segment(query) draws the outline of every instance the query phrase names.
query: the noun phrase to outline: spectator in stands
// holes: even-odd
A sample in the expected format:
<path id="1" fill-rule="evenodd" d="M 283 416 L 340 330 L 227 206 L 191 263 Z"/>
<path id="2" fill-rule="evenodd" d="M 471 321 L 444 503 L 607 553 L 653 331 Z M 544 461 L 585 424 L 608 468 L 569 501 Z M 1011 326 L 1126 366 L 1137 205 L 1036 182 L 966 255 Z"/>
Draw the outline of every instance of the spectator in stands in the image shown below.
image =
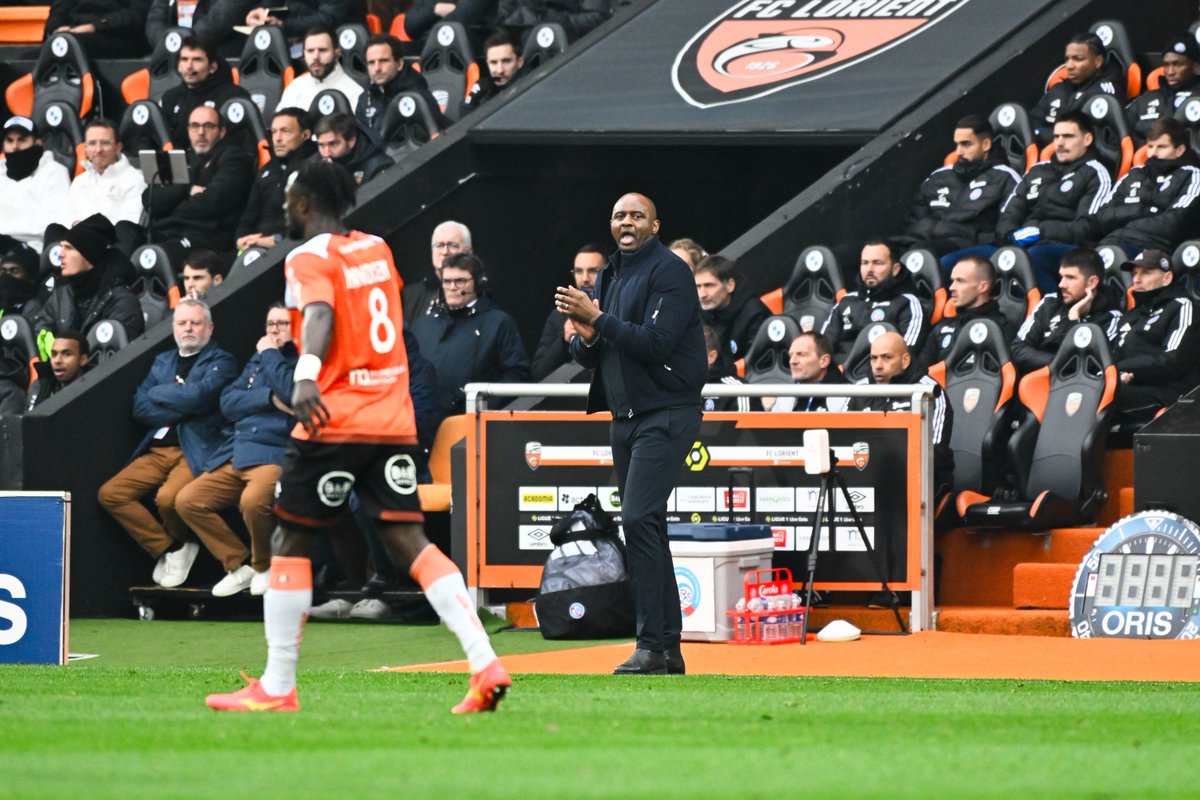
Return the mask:
<path id="1" fill-rule="evenodd" d="M 1200 215 L 1200 159 L 1189 147 L 1189 134 L 1183 123 L 1173 117 L 1164 117 L 1149 125 L 1147 147 L 1149 157 L 1145 164 L 1132 168 L 1116 185 L 1105 203 L 1094 216 L 1084 217 L 1089 229 L 1089 236 L 1108 244 L 1117 244 L 1132 255 L 1145 248 L 1172 250 L 1196 230 Z"/>
<path id="2" fill-rule="evenodd" d="M 533 380 L 540 381 L 563 365 L 572 361 L 569 350 L 570 339 L 576 331 L 571 321 L 555 308 L 548 314 L 534 357 L 531 371 Z M 591 297 L 597 278 L 607 262 L 608 254 L 604 247 L 595 243 L 589 243 L 580 248 L 575 256 L 572 271 L 572 278 L 576 287 Z"/>
<path id="3" fill-rule="evenodd" d="M 318 26 L 305 33 L 303 55 L 308 72 L 297 77 L 285 88 L 277 109 L 292 107 L 310 109 L 317 94 L 328 89 L 338 90 L 345 96 L 353 109 L 364 89 L 339 65 L 342 52 L 331 29 Z"/>
<path id="4" fill-rule="evenodd" d="M 953 133 L 956 155 L 954 164 L 936 169 L 921 185 L 909 210 L 904 242 L 911 246 L 929 248 L 939 256 L 976 245 L 995 244 L 995 230 L 1001 205 L 1020 181 L 1020 177 L 993 147 L 994 132 L 988 119 L 981 115 L 971 115 L 958 120 Z M 941 264 L 947 274 L 955 262 Z"/>
<path id="5" fill-rule="evenodd" d="M 832 349 L 828 340 L 824 335 L 813 331 L 806 331 L 799 334 L 792 342 L 789 348 L 789 367 L 793 383 L 800 384 L 843 385 L 849 384 L 841 370 L 834 365 L 832 359 Z M 774 412 L 809 411 L 829 411 L 838 412 L 847 410 L 849 398 L 836 396 L 814 396 L 804 397 L 782 396 L 777 398 L 762 397 L 763 410 Z"/>
<path id="6" fill-rule="evenodd" d="M 229 596 L 248 589 L 257 596 L 266 592 L 271 555 L 270 538 L 276 524 L 273 508 L 275 486 L 282 471 L 283 456 L 295 422 L 290 406 L 294 370 L 299 354 L 291 336 L 289 313 L 282 303 L 274 303 L 267 312 L 265 334 L 256 343 L 256 351 L 238 377 L 220 393 L 220 412 L 233 424 L 231 457 L 184 486 L 176 495 L 175 508 L 179 515 L 228 573 L 212 589 L 213 596 Z M 220 512 L 236 504 L 250 536 L 251 550 L 247 549 L 222 518 Z"/>
<path id="7" fill-rule="evenodd" d="M 524 65 L 521 43 L 505 30 L 499 30 L 491 35 L 484 43 L 485 60 L 488 71 L 470 88 L 463 105 L 463 113 L 467 113 L 479 107 L 497 95 L 520 76 Z"/>
<path id="8" fill-rule="evenodd" d="M 181 279 L 184 297 L 204 300 L 212 290 L 223 282 L 227 265 L 220 255 L 210 250 L 199 248 L 192 248 L 184 259 L 181 272 Z"/>
<path id="9" fill-rule="evenodd" d="M 704 248 L 690 238 L 680 238 L 670 243 L 668 249 L 677 255 L 694 271 L 699 262 L 708 255 Z"/>
<path id="10" fill-rule="evenodd" d="M 723 351 L 723 343 L 719 335 L 707 324 L 703 328 L 708 364 L 707 384 L 743 385 L 747 382 L 737 375 L 737 370 Z M 704 411 L 739 412 L 748 412 L 752 410 L 750 398 L 745 396 L 724 397 L 708 396 L 702 398 Z"/>
<path id="11" fill-rule="evenodd" d="M 1064 252 L 1089 241 L 1087 216 L 1097 213 L 1111 190 L 1111 175 L 1092 150 L 1093 128 L 1090 117 L 1079 111 L 1060 112 L 1054 127 L 1055 152 L 1051 159 L 1034 164 L 1002 206 L 996 232 L 999 241 L 1011 241 L 1028 249 L 1042 294 L 1053 291 L 1059 259 Z"/>
<path id="12" fill-rule="evenodd" d="M 575 41 L 608 19 L 613 13 L 613 0 L 499 0 L 497 26 L 511 31 L 522 40 L 531 28 L 543 23 L 557 23 L 562 25 L 570 41 Z"/>
<path id="13" fill-rule="evenodd" d="M 308 113 L 300 108 L 283 108 L 276 112 L 271 124 L 272 157 L 269 163 L 259 171 L 257 178 L 252 185 L 246 206 L 238 225 L 236 247 L 239 252 L 250 247 L 270 248 L 282 240 L 286 232 L 286 224 L 283 211 L 288 177 L 306 160 L 316 154 L 317 146 L 312 137 Z"/>
<path id="14" fill-rule="evenodd" d="M 39 272 L 39 256 L 35 251 L 10 236 L 0 235 L 0 315 L 4 314 L 33 313 L 40 304 L 35 298 L 37 291 L 37 280 Z"/>
<path id="15" fill-rule="evenodd" d="M 1105 45 L 1095 33 L 1080 33 L 1071 37 L 1065 49 L 1064 66 L 1066 77 L 1050 88 L 1030 112 L 1030 118 L 1039 144 L 1043 146 L 1050 143 L 1055 126 L 1064 112 L 1082 110 L 1087 99 L 1100 94 L 1111 95 L 1124 102 L 1125 77 L 1116 63 L 1107 59 Z"/>
<path id="16" fill-rule="evenodd" d="M 442 293 L 432 312 L 414 320 L 412 330 L 425 357 L 434 365 L 438 376 L 440 404 L 446 415 L 463 413 L 465 400 L 464 386 L 471 382 L 524 382 L 530 380 L 529 361 L 515 321 L 492 301 L 487 286 L 487 278 L 483 264 L 476 256 L 462 253 L 445 258 L 441 272 Z"/>
<path id="17" fill-rule="evenodd" d="M 285 6 L 286 14 L 281 18 L 272 15 L 273 8 L 265 7 L 254 8 L 246 15 L 245 24 L 251 27 L 266 25 L 280 26 L 288 42 L 294 47 L 298 46 L 312 29 L 319 27 L 334 31 L 340 25 L 351 23 L 364 24 L 368 4 L 362 0 L 337 0 L 333 2 L 312 0 L 290 0 Z"/>
<path id="18" fill-rule="evenodd" d="M 932 365 L 944 360 L 960 333 L 980 318 L 991 320 L 999 326 L 1005 343 L 1011 341 L 1015 333 L 1012 323 L 1001 311 L 995 298 L 997 285 L 995 265 L 982 255 L 964 256 L 953 268 L 948 290 L 949 300 L 955 311 L 954 316 L 945 316 L 933 328 L 915 362 L 917 374 L 924 373 Z"/>
<path id="19" fill-rule="evenodd" d="M 201 106 L 208 106 L 218 111 L 226 101 L 235 97 L 249 100 L 249 92 L 234 83 L 232 70 L 218 54 L 216 47 L 208 40 L 192 34 L 183 40 L 177 55 L 177 69 L 182 83 L 165 91 L 159 101 L 173 145 L 178 148 L 189 142 L 189 124 L 193 110 Z"/>
<path id="20" fill-rule="evenodd" d="M 429 313 L 440 297 L 441 289 L 441 271 L 444 260 L 451 255 L 473 253 L 471 234 L 467 226 L 457 221 L 447 220 L 436 226 L 431 237 L 431 254 L 433 275 L 404 286 L 402 291 L 403 313 L 405 321 L 411 325 L 420 317 Z"/>
<path id="21" fill-rule="evenodd" d="M 721 342 L 723 355 L 730 363 L 744 357 L 762 324 L 771 314 L 769 309 L 743 286 L 739 290 L 734 261 L 719 255 L 709 255 L 700 261 L 694 271 L 695 281 L 700 302 L 702 322 L 714 331 Z"/>
<path id="22" fill-rule="evenodd" d="M 1118 419 L 1122 422 L 1142 423 L 1150 421 L 1161 408 L 1171 405 L 1183 394 L 1200 384 L 1200 330 L 1195 319 L 1195 303 L 1173 283 L 1172 261 L 1166 252 L 1155 249 L 1145 249 L 1135 258 L 1122 264 L 1120 269 L 1132 272 L 1133 306 L 1120 319 L 1114 353 L 1119 379 L 1115 400 Z"/>
<path id="23" fill-rule="evenodd" d="M 857 290 L 846 293 L 830 312 L 820 331 L 829 339 L 835 365 L 843 365 L 858 335 L 871 323 L 885 321 L 896 326 L 911 349 L 919 348 L 929 327 L 910 272 L 900 263 L 896 245 L 884 239 L 872 238 L 865 243 L 861 251 L 859 281 Z"/>
<path id="24" fill-rule="evenodd" d="M 422 42 L 430 29 L 440 21 L 459 22 L 469 29 L 492 29 L 495 25 L 497 0 L 414 0 L 405 15 L 404 28 L 406 34 L 413 42 Z"/>
<path id="25" fill-rule="evenodd" d="M 184 299 L 174 308 L 173 327 L 176 348 L 158 355 L 133 396 L 133 419 L 148 430 L 134 451 L 132 461 L 99 489 L 98 502 L 157 563 L 153 575 L 154 582 L 167 588 L 184 584 L 200 547 L 175 509 L 177 494 L 197 476 L 217 467 L 230 458 L 232 443 L 218 405 L 221 392 L 237 375 L 235 359 L 212 341 L 213 325 L 210 310 L 201 300 Z M 161 524 L 141 500 L 153 490 Z"/>
<path id="26" fill-rule="evenodd" d="M 348 114 L 337 112 L 318 119 L 313 130 L 319 155 L 322 159 L 340 164 L 348 169 L 359 184 L 365 183 L 395 163 L 375 142 L 369 133 L 360 130 L 356 119 Z"/>
<path id="27" fill-rule="evenodd" d="M 1119 298 L 1114 290 L 1102 283 L 1104 268 L 1101 258 L 1095 250 L 1081 247 L 1068 251 L 1061 259 L 1058 292 L 1045 295 L 1020 327 L 1010 349 L 1013 362 L 1019 373 L 1026 374 L 1049 364 L 1072 328 L 1079 323 L 1094 323 L 1102 329 L 1110 344 L 1116 340 L 1121 315 Z"/>
<path id="28" fill-rule="evenodd" d="M 1182 32 L 1174 36 L 1166 45 L 1162 53 L 1163 73 L 1157 89 L 1145 91 L 1126 106 L 1126 114 L 1128 125 L 1136 147 L 1147 142 L 1151 125 L 1158 120 L 1173 117 L 1179 107 L 1196 92 L 1198 76 L 1200 76 L 1200 44 L 1190 32 Z"/>
<path id="29" fill-rule="evenodd" d="M 70 188 L 70 179 L 67 169 L 42 147 L 41 131 L 32 120 L 23 116 L 12 116 L 3 125 L 3 147 L 4 159 L 0 159 L 0 234 L 11 236 L 40 253 L 43 246 L 43 236 L 48 225 L 58 217 L 58 211 Z"/>
<path id="30" fill-rule="evenodd" d="M 253 160 L 241 147 L 226 137 L 227 130 L 223 119 L 213 107 L 199 106 L 191 112 L 187 127 L 192 151 L 189 160 L 190 185 L 169 184 L 156 186 L 147 190 L 145 201 L 151 215 L 151 241 L 162 245 L 174 263 L 181 263 L 186 250 L 196 247 L 217 251 L 230 260 L 236 243 L 235 231 L 255 175 Z"/>
<path id="31" fill-rule="evenodd" d="M 424 76 L 404 59 L 402 42 L 388 34 L 377 34 L 368 38 L 365 53 L 370 85 L 359 97 L 355 110 L 355 116 L 362 127 L 381 136 L 387 107 L 396 96 L 403 92 L 413 92 L 423 97 L 441 128 L 447 127 L 450 123 L 442 114 Z"/>
<path id="32" fill-rule="evenodd" d="M 143 211 L 142 196 L 147 187 L 142 171 L 133 165 L 123 153 L 123 146 L 118 137 L 116 123 L 96 116 L 85 127 L 85 149 L 87 157 L 83 164 L 84 169 L 71 183 L 65 210 L 58 217 L 61 223 L 68 226 L 95 213 L 102 213 L 116 226 L 123 222 L 129 225 L 139 225 Z"/>
<path id="33" fill-rule="evenodd" d="M 152 0 L 145 24 L 145 36 L 152 49 L 161 41 L 169 28 L 176 27 L 190 29 L 193 35 L 209 41 L 228 54 L 239 53 L 244 37 L 234 31 L 234 26 L 240 24 L 253 4 L 253 0 L 177 0 Z"/>
<path id="34" fill-rule="evenodd" d="M 48 331 L 53 334 L 70 330 L 86 332 L 98 321 L 106 319 L 122 324 L 130 340 L 144 331 L 144 318 L 138 298 L 121 281 L 132 269 L 123 253 L 115 248 L 115 231 L 110 221 L 101 214 L 94 214 L 64 231 L 60 244 L 61 269 L 52 291 L 41 306 L 24 313 L 35 332 Z"/>
<path id="35" fill-rule="evenodd" d="M 53 0 L 44 29 L 44 40 L 56 33 L 69 33 L 76 37 L 92 61 L 103 59 L 134 58 L 146 54 L 145 26 L 150 7 L 150 0 Z"/>
<path id="36" fill-rule="evenodd" d="M 51 346 L 49 361 L 38 361 L 34 366 L 36 376 L 27 393 L 25 411 L 31 411 L 77 379 L 88 365 L 89 359 L 89 348 L 87 337 L 78 331 L 64 330 L 55 337 Z"/>
<path id="37" fill-rule="evenodd" d="M 912 358 L 905 340 L 894 332 L 883 332 L 872 343 L 870 353 L 871 375 L 858 383 L 879 385 L 896 384 L 916 384 L 933 387 L 930 418 L 931 436 L 934 453 L 934 493 L 935 500 L 953 487 L 954 461 L 950 443 L 953 420 L 952 408 L 946 401 L 945 394 L 935 380 L 913 368 Z M 909 412 L 913 410 L 911 394 L 900 397 L 852 397 L 849 402 L 849 411 Z"/>

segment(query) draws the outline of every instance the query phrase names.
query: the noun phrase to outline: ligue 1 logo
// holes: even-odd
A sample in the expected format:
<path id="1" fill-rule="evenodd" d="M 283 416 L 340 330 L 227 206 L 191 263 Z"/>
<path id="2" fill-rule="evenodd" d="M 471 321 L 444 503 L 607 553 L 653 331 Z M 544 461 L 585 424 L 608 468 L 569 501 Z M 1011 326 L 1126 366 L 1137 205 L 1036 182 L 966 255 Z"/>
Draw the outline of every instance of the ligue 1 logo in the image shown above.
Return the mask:
<path id="1" fill-rule="evenodd" d="M 915 36 L 971 1 L 967 0 L 939 0 L 930 3 L 911 0 L 884 0 L 852 3 L 845 0 L 739 0 L 700 30 L 676 56 L 672 76 L 674 87 L 687 102 L 701 109 L 755 99 L 788 87 L 818 79 L 870 58 Z"/>

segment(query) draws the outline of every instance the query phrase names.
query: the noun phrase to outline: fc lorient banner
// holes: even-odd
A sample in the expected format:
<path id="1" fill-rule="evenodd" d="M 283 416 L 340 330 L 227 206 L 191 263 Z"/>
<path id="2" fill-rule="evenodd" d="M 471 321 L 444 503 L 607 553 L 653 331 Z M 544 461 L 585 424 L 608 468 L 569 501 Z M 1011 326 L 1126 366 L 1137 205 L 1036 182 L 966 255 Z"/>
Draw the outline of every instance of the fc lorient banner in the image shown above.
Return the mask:
<path id="1" fill-rule="evenodd" d="M 814 81 L 871 58 L 922 33 L 966 5 L 971 0 L 739 0 L 699 30 L 676 55 L 671 77 L 676 91 L 691 105 L 704 108 L 748 101 L 802 83 Z"/>

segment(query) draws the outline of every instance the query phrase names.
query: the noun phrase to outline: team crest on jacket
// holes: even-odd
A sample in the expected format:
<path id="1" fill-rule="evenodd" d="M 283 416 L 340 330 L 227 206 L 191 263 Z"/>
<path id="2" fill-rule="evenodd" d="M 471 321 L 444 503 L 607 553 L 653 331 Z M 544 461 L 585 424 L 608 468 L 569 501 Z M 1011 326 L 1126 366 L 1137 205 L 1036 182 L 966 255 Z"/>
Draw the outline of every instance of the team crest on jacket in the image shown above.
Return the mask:
<path id="1" fill-rule="evenodd" d="M 697 33 L 676 56 L 672 77 L 675 88 L 688 103 L 703 108 L 746 101 L 828 75 L 878 54 L 917 35 L 971 0 L 739 0 Z"/>

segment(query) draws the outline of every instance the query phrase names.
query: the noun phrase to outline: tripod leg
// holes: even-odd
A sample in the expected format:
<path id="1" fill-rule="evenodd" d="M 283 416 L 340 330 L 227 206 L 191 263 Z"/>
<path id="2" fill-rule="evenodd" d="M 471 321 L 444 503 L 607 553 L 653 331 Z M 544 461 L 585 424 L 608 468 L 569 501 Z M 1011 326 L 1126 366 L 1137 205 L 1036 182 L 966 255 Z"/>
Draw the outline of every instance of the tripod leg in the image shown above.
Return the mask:
<path id="1" fill-rule="evenodd" d="M 828 520 L 828 524 L 832 526 L 832 515 L 826 512 L 826 502 L 832 505 L 833 497 L 827 474 L 822 479 L 821 486 L 819 491 L 811 538 L 807 558 L 806 594 L 801 634 L 801 644 L 806 644 L 810 613 L 813 596 L 813 586 L 817 564 L 821 524 L 823 516 Z M 829 535 L 832 540 L 832 527 Z"/>
<path id="2" fill-rule="evenodd" d="M 837 483 L 850 511 L 858 533 L 868 554 L 868 559 L 881 582 L 883 591 L 889 595 L 889 604 L 895 616 L 901 632 L 908 633 L 907 627 L 903 621 L 898 608 L 898 597 L 889 587 L 885 570 L 878 562 L 875 557 L 877 552 L 866 535 L 861 519 L 849 493 L 848 487 L 844 480 L 836 470 L 831 470 L 828 477 Z"/>

